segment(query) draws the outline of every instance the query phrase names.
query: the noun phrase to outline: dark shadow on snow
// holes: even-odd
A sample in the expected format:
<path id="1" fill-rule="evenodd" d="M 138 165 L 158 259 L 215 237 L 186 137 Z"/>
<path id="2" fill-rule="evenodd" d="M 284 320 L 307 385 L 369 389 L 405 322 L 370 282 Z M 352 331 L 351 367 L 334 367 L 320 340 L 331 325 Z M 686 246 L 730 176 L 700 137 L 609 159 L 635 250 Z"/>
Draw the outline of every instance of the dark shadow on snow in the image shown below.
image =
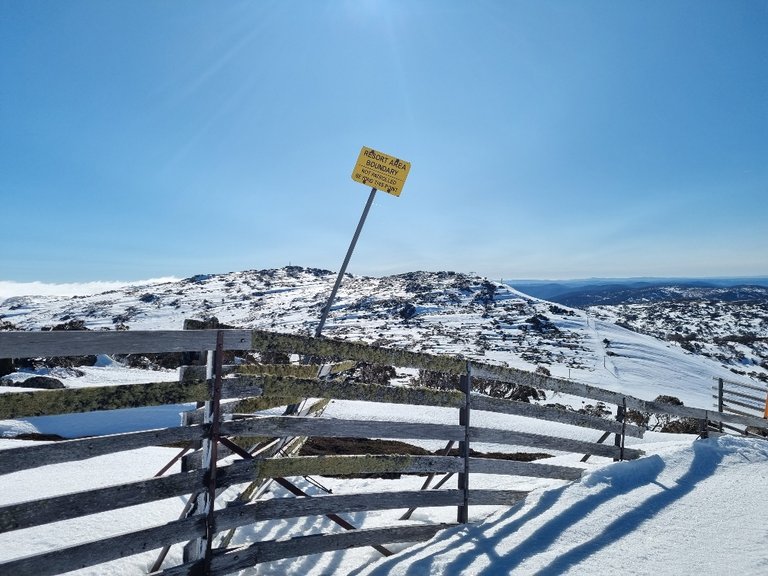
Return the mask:
<path id="1" fill-rule="evenodd" d="M 676 481 L 675 485 L 664 490 L 645 500 L 642 505 L 632 508 L 605 527 L 602 532 L 590 540 L 579 545 L 562 555 L 537 573 L 540 575 L 555 576 L 586 559 L 605 547 L 616 541 L 617 535 L 625 535 L 630 533 L 674 502 L 680 499 L 692 491 L 698 483 L 712 475 L 722 460 L 723 452 L 713 449 L 711 443 L 705 441 L 693 443 L 694 457 L 688 471 Z"/>
<path id="2" fill-rule="evenodd" d="M 658 455 L 629 463 L 616 463 L 592 474 L 583 481 L 588 486 L 602 486 L 601 490 L 574 503 L 543 524 L 528 536 L 501 552 L 497 550 L 528 522 L 554 507 L 568 486 L 545 492 L 531 509 L 517 519 L 512 518 L 520 512 L 520 505 L 516 505 L 495 520 L 476 526 L 469 526 L 454 530 L 465 533 L 463 538 L 440 543 L 439 538 L 449 538 L 455 531 L 449 530 L 431 541 L 409 548 L 404 556 L 398 556 L 382 561 L 370 572 L 371 576 L 383 576 L 399 565 L 406 566 L 406 576 L 420 576 L 433 570 L 442 555 L 450 556 L 455 548 L 472 543 L 472 548 L 461 553 L 440 568 L 444 574 L 466 574 L 477 557 L 485 555 L 489 560 L 486 569 L 471 572 L 479 576 L 496 576 L 500 574 L 513 574 L 524 561 L 548 550 L 560 537 L 562 533 L 602 506 L 639 488 L 654 483 L 664 490 L 640 502 L 633 502 L 633 507 L 618 516 L 597 535 L 558 557 L 547 566 L 537 571 L 539 575 L 552 576 L 563 573 L 616 541 L 617 535 L 626 536 L 666 508 L 692 491 L 698 483 L 712 475 L 722 460 L 723 454 L 709 441 L 698 441 L 693 444 L 694 455 L 689 469 L 670 486 L 665 486 L 657 480 L 666 465 Z M 429 556 L 412 561 L 413 557 L 429 549 Z"/>
<path id="3" fill-rule="evenodd" d="M 551 508 L 558 500 L 567 486 L 547 491 L 539 499 L 532 509 L 511 523 L 514 531 L 531 519 Z M 482 540 L 483 544 L 491 539 L 482 535 L 483 531 L 470 525 L 469 526 L 451 530 L 438 534 L 436 538 L 443 538 L 457 530 L 466 532 L 465 539 L 455 544 L 460 545 L 468 540 L 476 543 Z M 438 556 L 441 551 L 413 562 L 405 573 L 409 576 L 420 576 L 430 572 L 434 557 Z M 405 559 L 398 556 L 379 563 L 369 576 L 383 576 L 389 574 L 391 569 Z M 434 546 L 434 540 L 408 548 L 406 559 L 412 557 L 428 546 Z M 494 522 L 491 526 L 494 527 L 505 518 L 517 513 L 523 504 L 519 503 L 511 507 L 498 522 Z M 470 554 L 468 562 L 472 561 L 474 554 Z M 449 545 L 444 550 L 450 550 L 454 545 Z M 360 571 L 353 571 L 349 576 L 353 576 Z"/>
<path id="4" fill-rule="evenodd" d="M 499 574 L 498 570 L 503 568 L 504 573 L 510 573 L 525 560 L 547 550 L 560 536 L 564 531 L 579 521 L 604 503 L 655 480 L 664 468 L 664 461 L 655 455 L 644 460 L 640 467 L 637 462 L 632 465 L 633 473 L 628 473 L 627 468 L 619 465 L 611 466 L 602 473 L 593 474 L 590 478 L 591 483 L 607 483 L 604 489 L 575 503 L 544 524 L 525 539 L 517 543 L 513 548 L 505 550 L 501 556 L 496 549 L 499 544 L 509 538 L 522 527 L 523 522 L 512 522 L 501 527 L 493 537 L 482 541 L 482 553 L 488 556 L 490 562 L 488 567 L 476 574 L 488 575 Z M 447 572 L 452 573 L 468 566 L 475 558 L 457 558 L 447 566 Z"/>

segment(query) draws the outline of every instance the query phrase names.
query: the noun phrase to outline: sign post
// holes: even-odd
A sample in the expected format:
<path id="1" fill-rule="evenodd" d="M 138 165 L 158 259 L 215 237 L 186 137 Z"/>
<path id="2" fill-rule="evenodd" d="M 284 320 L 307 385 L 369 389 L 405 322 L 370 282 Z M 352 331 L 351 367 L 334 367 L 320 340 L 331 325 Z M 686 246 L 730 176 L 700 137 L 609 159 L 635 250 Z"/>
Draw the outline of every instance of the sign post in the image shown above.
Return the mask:
<path id="1" fill-rule="evenodd" d="M 362 214 L 326 305 L 323 309 L 320 321 L 315 331 L 315 337 L 320 337 L 329 312 L 337 293 L 366 219 L 378 189 L 399 197 L 410 169 L 410 163 L 363 146 L 352 174 L 352 179 L 363 184 L 372 186 L 368 199 Z"/>

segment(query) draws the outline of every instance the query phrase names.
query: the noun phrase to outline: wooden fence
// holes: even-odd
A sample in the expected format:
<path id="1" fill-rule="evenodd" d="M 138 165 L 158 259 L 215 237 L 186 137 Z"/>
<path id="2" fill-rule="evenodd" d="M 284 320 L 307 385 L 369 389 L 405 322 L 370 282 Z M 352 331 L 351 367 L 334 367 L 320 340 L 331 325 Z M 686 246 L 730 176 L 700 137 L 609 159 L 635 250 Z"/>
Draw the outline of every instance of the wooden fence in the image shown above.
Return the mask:
<path id="1" fill-rule="evenodd" d="M 226 574 L 263 562 L 353 547 L 373 546 L 386 556 L 388 543 L 425 540 L 451 524 L 425 525 L 407 521 L 416 507 L 457 507 L 457 522 L 467 522 L 469 505 L 508 505 L 525 498 L 525 491 L 471 489 L 470 474 L 495 474 L 576 480 L 583 474 L 581 468 L 471 457 L 471 443 L 494 443 L 624 459 L 640 458 L 642 451 L 624 447 L 624 437 L 642 437 L 644 428 L 580 413 L 471 393 L 473 379 L 480 378 L 549 390 L 616 405 L 619 417 L 628 409 L 748 426 L 765 422 L 760 418 L 650 402 L 572 381 L 448 357 L 375 347 L 355 343 L 251 330 L 198 330 L 192 331 L 83 332 L 0 332 L 0 359 L 123 353 L 206 352 L 207 366 L 182 367 L 179 381 L 0 394 L 0 419 L 194 402 L 201 407 L 188 413 L 184 426 L 48 443 L 0 450 L 0 475 L 43 466 L 151 446 L 181 446 L 182 471 L 130 483 L 0 506 L 0 533 L 181 496 L 190 498 L 178 521 L 0 563 L 0 574 L 42 576 L 95 565 L 149 550 L 162 549 L 152 573 L 165 575 Z M 427 474 L 422 490 L 261 500 L 255 499 L 266 482 L 274 480 L 298 496 L 307 496 L 289 478 L 311 474 Z M 296 440 L 308 437 L 351 437 L 437 440 L 458 446 L 458 455 L 418 456 L 401 455 L 295 456 Z M 327 399 L 351 400 L 455 408 L 457 422 L 440 424 L 332 419 L 319 416 Z M 349 361 L 427 370 L 460 377 L 459 390 L 390 386 L 344 381 L 335 375 L 352 365 Z M 317 534 L 228 548 L 233 529 L 267 520 L 320 515 L 329 517 L 348 530 L 337 534 Z M 602 431 L 599 443 L 471 425 L 471 415 L 479 410 L 535 418 Z M 318 374 L 316 366 L 237 366 L 224 364 L 225 351 L 286 352 L 325 361 L 327 368 Z M 408 508 L 399 525 L 373 529 L 357 529 L 338 514 L 358 511 Z M 241 485 L 242 505 L 222 507 L 213 505 L 223 488 Z M 186 542 L 183 564 L 162 568 L 162 561 L 169 546 Z M 263 416 L 258 411 L 271 406 L 296 407 L 300 398 L 319 398 L 302 410 L 288 409 L 285 416 Z M 440 488 L 455 474 L 455 489 L 427 489 L 437 474 L 445 475 L 433 488 Z M 613 434 L 613 445 L 600 443 Z M 281 458 L 277 448 L 292 456 Z"/>
<path id="2" fill-rule="evenodd" d="M 713 388 L 713 397 L 717 402 L 717 411 L 751 417 L 761 417 L 768 420 L 768 385 L 748 384 L 744 382 L 731 381 L 719 378 Z M 748 435 L 755 435 L 749 428 L 741 428 L 720 422 L 720 429 L 725 428 Z M 764 420 L 762 426 L 755 424 L 751 425 L 760 428 L 768 428 L 768 421 Z"/>

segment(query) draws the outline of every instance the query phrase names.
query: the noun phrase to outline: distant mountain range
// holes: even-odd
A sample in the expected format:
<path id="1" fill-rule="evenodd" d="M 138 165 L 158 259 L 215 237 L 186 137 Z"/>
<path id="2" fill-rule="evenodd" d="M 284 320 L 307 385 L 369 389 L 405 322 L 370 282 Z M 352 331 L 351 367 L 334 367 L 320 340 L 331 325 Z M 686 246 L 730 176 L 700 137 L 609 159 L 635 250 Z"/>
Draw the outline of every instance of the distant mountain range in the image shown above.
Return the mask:
<path id="1" fill-rule="evenodd" d="M 768 300 L 768 277 L 752 277 L 754 278 L 688 279 L 645 278 L 641 279 L 593 279 L 564 281 L 506 280 L 507 284 L 530 295 L 569 306 L 586 309 L 588 306 L 685 300 L 709 300 L 729 302 L 748 300 Z"/>

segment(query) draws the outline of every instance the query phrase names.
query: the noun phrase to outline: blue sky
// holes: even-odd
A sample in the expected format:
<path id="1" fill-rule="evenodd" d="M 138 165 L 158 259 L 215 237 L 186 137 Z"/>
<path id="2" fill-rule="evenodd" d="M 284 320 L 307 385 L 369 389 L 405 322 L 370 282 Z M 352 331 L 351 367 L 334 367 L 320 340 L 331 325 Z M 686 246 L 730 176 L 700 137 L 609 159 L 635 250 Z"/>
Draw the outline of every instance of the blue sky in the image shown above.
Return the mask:
<path id="1" fill-rule="evenodd" d="M 494 278 L 571 278 L 595 276 L 731 276 L 768 274 L 768 2 L 764 1 L 376 1 L 187 2 L 183 1 L 0 1 L 0 280 L 61 282 L 135 279 L 296 265 L 338 269 L 370 190 L 349 177 L 362 145 L 411 161 L 410 175 L 400 198 L 379 192 L 348 270 L 354 274 L 380 275 L 421 269 L 475 272 Z"/>

